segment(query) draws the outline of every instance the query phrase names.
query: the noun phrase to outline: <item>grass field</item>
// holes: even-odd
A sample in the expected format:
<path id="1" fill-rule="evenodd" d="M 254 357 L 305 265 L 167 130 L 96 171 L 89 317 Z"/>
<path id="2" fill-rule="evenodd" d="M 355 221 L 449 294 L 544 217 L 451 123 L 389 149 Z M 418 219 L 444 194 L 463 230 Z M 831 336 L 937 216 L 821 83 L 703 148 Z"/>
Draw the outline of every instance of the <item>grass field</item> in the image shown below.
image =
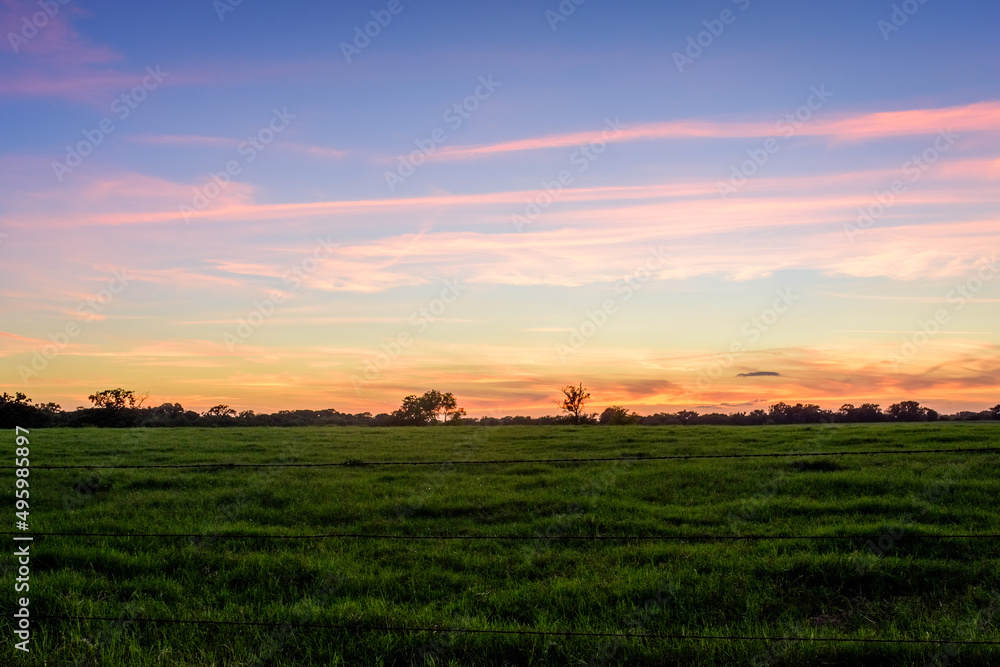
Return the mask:
<path id="1" fill-rule="evenodd" d="M 1000 546 L 996 539 L 927 539 L 929 535 L 998 533 L 998 455 L 977 453 L 634 461 L 630 456 L 865 451 L 999 446 L 1000 430 L 995 422 L 777 427 L 503 427 L 95 430 L 39 430 L 31 432 L 31 529 L 38 532 L 183 533 L 191 538 L 38 537 L 31 550 L 31 614 L 108 617 L 113 621 L 34 619 L 30 656 L 12 648 L 13 589 L 4 596 L 4 665 L 853 665 L 1000 664 L 1000 646 L 584 637 L 471 633 L 478 629 L 788 637 L 1000 641 Z M 565 540 L 567 536 L 634 535 L 866 535 L 884 550 L 876 555 L 866 540 Z M 43 470 L 48 465 L 347 462 L 351 467 Z M 528 536 L 525 540 L 398 540 L 345 538 L 278 540 L 224 537 L 236 533 L 300 535 L 332 532 L 397 535 Z M 542 459 L 610 457 L 606 462 L 409 466 L 365 466 L 360 461 Z M 436 629 L 435 633 L 281 627 L 284 622 Z M 274 622 L 275 627 L 141 623 L 136 618 Z M 13 523 L 14 472 L 8 469 L 3 498 Z M 3 562 L 9 585 L 16 562 L 9 556 Z"/>

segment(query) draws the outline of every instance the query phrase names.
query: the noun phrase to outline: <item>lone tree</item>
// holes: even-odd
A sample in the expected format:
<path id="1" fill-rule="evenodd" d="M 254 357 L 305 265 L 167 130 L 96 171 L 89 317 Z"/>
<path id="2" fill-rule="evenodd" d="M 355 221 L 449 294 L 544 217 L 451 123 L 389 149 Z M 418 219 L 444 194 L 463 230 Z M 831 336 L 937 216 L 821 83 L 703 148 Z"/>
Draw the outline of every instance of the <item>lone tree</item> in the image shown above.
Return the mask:
<path id="1" fill-rule="evenodd" d="M 397 423 L 404 425 L 425 425 L 436 423 L 439 415 L 443 415 L 445 422 L 457 423 L 466 413 L 464 409 L 457 406 L 457 401 L 451 393 L 442 393 L 436 390 L 430 390 L 421 396 L 411 395 L 404 398 L 401 407 L 392 413 L 393 420 Z"/>
<path id="2" fill-rule="evenodd" d="M 580 384 L 575 387 L 571 385 L 564 387 L 562 391 L 565 397 L 561 404 L 561 409 L 567 412 L 573 416 L 575 424 L 580 424 L 582 411 L 586 403 L 591 397 L 590 393 Z"/>

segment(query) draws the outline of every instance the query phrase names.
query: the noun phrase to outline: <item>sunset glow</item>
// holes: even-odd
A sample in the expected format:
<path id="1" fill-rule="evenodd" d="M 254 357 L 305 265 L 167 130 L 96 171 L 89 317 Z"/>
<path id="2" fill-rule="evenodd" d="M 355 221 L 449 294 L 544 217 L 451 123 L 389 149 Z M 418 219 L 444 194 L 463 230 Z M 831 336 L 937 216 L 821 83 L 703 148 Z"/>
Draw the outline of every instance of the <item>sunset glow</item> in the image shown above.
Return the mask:
<path id="1" fill-rule="evenodd" d="M 240 3 L 222 12 L 210 1 L 115 7 L 70 2 L 32 33 L 23 26 L 40 7 L 26 0 L 0 2 L 0 113 L 5 121 L 0 158 L 0 370 L 5 388 L 72 410 L 99 389 L 122 386 L 199 411 L 220 403 L 260 411 L 299 408 L 389 412 L 407 395 L 435 389 L 454 393 L 469 414 L 556 414 L 560 386 L 582 382 L 593 392 L 593 409 L 619 404 L 643 414 L 684 409 L 730 412 L 801 400 L 835 410 L 844 403 L 917 401 L 941 411 L 982 410 L 1000 402 L 1000 62 L 982 46 L 994 39 L 1000 7 L 980 2 L 927 3 L 900 28 L 885 34 L 892 3 L 683 3 L 584 3 L 555 24 L 543 3 L 423 3 L 407 1 L 363 48 L 355 36 L 386 3 Z M 725 6 L 736 17 L 694 57 L 678 58 Z"/>

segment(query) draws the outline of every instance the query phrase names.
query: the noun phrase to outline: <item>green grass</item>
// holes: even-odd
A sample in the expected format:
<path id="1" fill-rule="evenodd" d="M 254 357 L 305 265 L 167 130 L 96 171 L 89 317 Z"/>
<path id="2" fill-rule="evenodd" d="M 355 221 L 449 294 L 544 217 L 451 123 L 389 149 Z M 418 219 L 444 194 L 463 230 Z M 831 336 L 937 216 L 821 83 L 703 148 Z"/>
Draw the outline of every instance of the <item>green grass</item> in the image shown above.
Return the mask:
<path id="1" fill-rule="evenodd" d="M 339 428 L 266 429 L 38 430 L 31 433 L 31 465 L 352 462 L 351 466 L 327 468 L 129 469 L 32 470 L 30 523 L 33 531 L 189 533 L 199 537 L 179 539 L 38 537 L 32 549 L 31 613 L 114 618 L 119 621 L 34 620 L 30 656 L 12 649 L 13 590 L 3 597 L 3 665 L 854 665 L 1000 664 L 1000 647 L 890 644 L 589 638 L 470 634 L 470 629 L 529 629 L 553 631 L 1000 641 L 1000 547 L 995 540 L 927 540 L 919 535 L 998 532 L 996 453 L 642 461 L 622 458 L 680 454 L 866 451 L 999 446 L 1000 431 L 993 422 L 779 427 L 538 427 L 391 429 Z M 770 535 L 867 535 L 888 547 L 877 557 L 863 541 L 559 541 L 548 537 L 593 534 Z M 530 535 L 527 541 L 262 540 L 220 538 L 227 533 L 310 534 L 329 532 L 423 535 Z M 439 628 L 433 633 L 133 623 L 135 617 Z M 612 462 L 380 467 L 361 465 L 372 461 L 548 459 L 567 457 L 615 457 Z M 13 472 L 8 470 L 3 501 L 13 522 Z M 3 565 L 10 584 L 15 560 L 7 557 Z"/>

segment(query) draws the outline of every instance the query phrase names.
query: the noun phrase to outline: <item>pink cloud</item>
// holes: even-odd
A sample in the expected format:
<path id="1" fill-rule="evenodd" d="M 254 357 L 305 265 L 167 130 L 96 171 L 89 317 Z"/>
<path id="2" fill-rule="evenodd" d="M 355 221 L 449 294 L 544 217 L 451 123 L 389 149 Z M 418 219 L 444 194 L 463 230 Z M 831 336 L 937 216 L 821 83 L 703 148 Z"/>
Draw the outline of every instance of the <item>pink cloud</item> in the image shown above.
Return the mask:
<path id="1" fill-rule="evenodd" d="M 122 224 L 152 219 L 176 222 L 181 220 L 180 205 L 185 204 L 190 206 L 195 195 L 203 184 L 196 186 L 132 172 L 112 172 L 93 177 L 82 173 L 66 179 L 65 183 L 21 194 L 17 201 L 18 210 L 7 210 L 1 219 L 13 226 L 23 225 L 34 228 L 46 224 L 60 226 L 74 215 L 73 211 L 91 211 L 83 216 L 89 220 L 115 220 Z M 207 202 L 206 213 L 218 208 L 226 209 L 253 207 L 254 187 L 248 184 L 234 181 L 219 190 L 218 196 Z M 0 159 L 0 167 L 14 171 L 16 165 L 7 165 Z"/>
<path id="2" fill-rule="evenodd" d="M 5 0 L 0 7 L 0 33 L 5 37 L 2 41 L 4 49 L 18 54 L 23 58 L 41 61 L 49 65 L 68 66 L 103 64 L 120 60 L 121 56 L 108 47 L 90 44 L 73 28 L 70 17 L 84 15 L 84 11 L 75 6 L 58 3 L 58 10 L 53 16 L 46 16 L 44 20 L 35 20 L 41 9 L 38 3 L 25 0 Z M 11 32 L 16 37 L 10 38 Z"/>
<path id="3" fill-rule="evenodd" d="M 157 68 L 159 63 L 148 63 L 124 69 L 125 57 L 107 45 L 96 44 L 79 33 L 73 25 L 73 19 L 88 14 L 73 3 L 52 2 L 60 9 L 33 33 L 23 25 L 26 18 L 30 24 L 38 14 L 45 15 L 38 3 L 25 0 L 3 0 L 0 9 L 0 47 L 10 53 L 10 64 L 0 76 L 0 97 L 38 97 L 65 100 L 107 109 L 116 95 L 122 94 L 140 83 L 147 74 L 145 64 Z M 213 83 L 233 79 L 233 73 L 220 65 L 200 67 L 196 72 L 183 73 L 167 72 L 163 85 Z M 238 75 L 244 78 L 251 76 L 251 68 L 243 68 Z"/>
<path id="4" fill-rule="evenodd" d="M 930 186 L 909 194 L 898 213 L 893 211 L 851 244 L 842 225 L 855 219 L 857 207 L 869 203 L 871 196 L 853 187 L 851 194 L 810 194 L 801 190 L 810 183 L 824 184 L 823 177 L 806 177 L 796 182 L 781 178 L 781 188 L 770 188 L 764 178 L 757 196 L 722 202 L 714 198 L 710 184 L 702 184 L 703 198 L 670 195 L 692 190 L 691 184 L 680 184 L 570 190 L 565 195 L 567 206 L 552 209 L 528 233 L 516 233 L 507 214 L 487 210 L 468 217 L 470 224 L 502 223 L 507 231 L 447 231 L 388 235 L 372 240 L 336 244 L 330 255 L 305 282 L 312 288 L 328 291 L 376 292 L 407 285 L 420 285 L 441 276 L 461 276 L 471 283 L 519 285 L 580 285 L 614 281 L 635 269 L 649 248 L 666 244 L 672 258 L 657 277 L 672 280 L 702 275 L 722 275 L 739 281 L 770 275 L 779 270 L 808 268 L 835 275 L 886 276 L 904 280 L 961 276 L 986 248 L 1000 246 L 997 221 L 976 212 L 953 211 L 954 204 L 976 200 L 995 202 L 998 194 L 980 181 L 974 193 Z M 245 276 L 275 279 L 284 276 L 292 262 L 313 252 L 313 240 L 298 247 L 252 247 L 230 257 L 217 250 L 214 268 L 150 272 L 146 279 L 187 286 L 239 285 Z M 71 204 L 113 202 L 130 197 L 152 209 L 167 202 L 175 206 L 190 188 L 135 175 L 91 183 L 73 195 Z M 225 214 L 235 209 L 256 213 L 256 219 L 291 217 L 289 210 L 306 210 L 330 230 L 328 216 L 345 217 L 345 224 L 355 224 L 347 215 L 368 212 L 397 212 L 397 200 L 259 206 L 227 199 Z M 523 205 L 525 192 L 419 198 L 408 200 L 410 207 L 504 202 L 502 208 Z M 751 247 L 737 240 L 726 242 L 721 239 L 759 229 L 782 231 Z M 94 220 L 120 216 L 140 222 L 156 212 L 89 214 Z M 907 210 L 937 208 L 935 218 L 913 220 Z M 39 217 L 22 214 L 7 217 L 21 224 L 38 226 Z M 63 220 L 52 217 L 52 225 L 81 223 L 69 214 Z M 147 231 L 169 243 L 167 232 Z M 799 195 L 788 199 L 789 186 Z M 244 201 L 253 200 L 248 188 Z"/>
<path id="5" fill-rule="evenodd" d="M 834 140 L 869 140 L 897 136 L 933 134 L 943 129 L 952 128 L 957 132 L 1000 131 L 1000 102 L 991 101 L 956 107 L 862 114 L 831 120 L 813 119 L 795 130 L 795 136 L 827 136 Z M 472 145 L 448 147 L 438 151 L 434 159 L 467 159 L 514 152 L 578 146 L 602 139 L 612 142 L 673 139 L 774 137 L 782 135 L 774 122 L 681 120 L 669 122 L 645 124 L 625 128 L 612 135 L 603 135 L 601 130 L 587 131 L 517 140 L 488 145 Z"/>
<path id="6" fill-rule="evenodd" d="M 216 137 L 196 135 L 179 135 L 160 134 L 156 135 L 132 135 L 128 137 L 129 141 L 136 143 L 152 145 L 215 146 L 233 147 L 238 145 L 240 140 L 221 137 Z"/>
<path id="7" fill-rule="evenodd" d="M 941 130 L 952 128 L 957 132 L 1000 131 L 1000 102 L 990 101 L 961 106 L 933 109 L 923 109 L 874 113 L 821 124 L 822 130 L 816 129 L 815 134 L 828 134 L 837 138 L 856 140 L 935 133 Z"/>
<path id="8" fill-rule="evenodd" d="M 349 151 L 320 146 L 302 144 L 290 142 L 280 142 L 278 146 L 316 156 L 331 158 L 342 158 L 348 155 Z"/>
<path id="9" fill-rule="evenodd" d="M 50 344 L 51 341 L 42 339 L 38 339 L 23 337 L 18 335 L 0 331 L 0 336 L 10 338 L 22 342 L 33 344 Z"/>
<path id="10" fill-rule="evenodd" d="M 243 281 L 229 277 L 212 275 L 208 273 L 178 268 L 171 268 L 167 269 L 130 269 L 129 274 L 136 281 L 142 281 L 166 285 L 177 288 L 192 289 L 205 288 L 211 286 L 220 286 L 245 288 L 247 284 Z"/>
<path id="11" fill-rule="evenodd" d="M 190 221 L 211 220 L 257 220 L 284 219 L 383 211 L 411 211 L 415 209 L 438 209 L 455 206 L 506 205 L 522 208 L 525 199 L 537 196 L 538 192 L 533 190 L 454 195 L 450 194 L 394 199 L 348 200 L 275 204 L 257 204 L 249 201 L 252 188 L 248 185 L 233 183 L 226 187 L 225 195 L 212 201 L 207 210 L 190 212 Z M 39 214 L 33 215 L 34 223 L 48 222 L 56 226 L 69 225 L 111 225 L 175 222 L 181 217 L 177 206 L 190 201 L 193 187 L 155 179 L 162 186 L 158 199 L 174 198 L 174 205 L 167 210 L 153 210 L 152 205 L 140 210 L 122 212 L 90 213 L 74 216 L 45 217 Z M 664 197 L 715 196 L 717 191 L 715 182 L 678 184 L 659 184 L 644 186 L 621 186 L 569 189 L 559 198 L 559 202 L 577 202 Z M 132 175 L 137 182 L 143 182 L 147 177 Z M 184 196 L 176 197 L 177 192 L 184 192 Z"/>
<path id="12" fill-rule="evenodd" d="M 147 134 L 129 136 L 128 140 L 134 143 L 163 146 L 212 146 L 237 147 L 243 139 L 210 136 L 177 134 Z M 276 142 L 275 147 L 283 148 L 306 154 L 329 158 L 340 158 L 350 155 L 348 151 L 327 147 L 288 142 Z"/>
<path id="13" fill-rule="evenodd" d="M 0 9 L 0 33 L 4 36 L 2 48 L 16 54 L 15 65 L 0 77 L 0 95 L 11 97 L 18 96 L 53 97 L 91 104 L 109 103 L 108 96 L 111 91 L 123 89 L 135 84 L 135 75 L 129 75 L 107 68 L 109 64 L 122 61 L 123 57 L 108 46 L 93 44 L 78 33 L 71 23 L 71 17 L 82 15 L 84 11 L 75 6 L 56 3 L 60 10 L 51 17 L 42 11 L 37 3 L 20 0 L 5 0 Z M 38 28 L 32 20 L 39 14 L 46 17 L 45 24 Z"/>

